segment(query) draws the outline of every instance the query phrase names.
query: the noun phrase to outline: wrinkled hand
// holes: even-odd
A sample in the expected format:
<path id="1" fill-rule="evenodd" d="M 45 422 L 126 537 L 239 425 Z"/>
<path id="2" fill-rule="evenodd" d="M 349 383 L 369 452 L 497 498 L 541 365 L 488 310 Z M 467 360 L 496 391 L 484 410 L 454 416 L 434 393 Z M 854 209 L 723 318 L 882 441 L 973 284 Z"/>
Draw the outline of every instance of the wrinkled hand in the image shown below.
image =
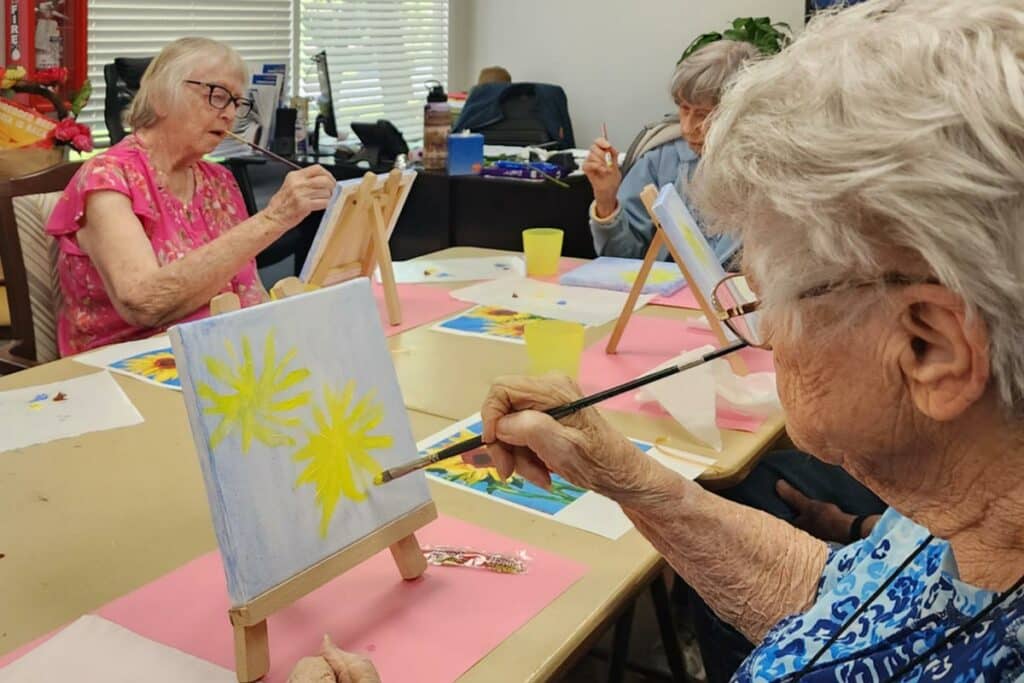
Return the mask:
<path id="1" fill-rule="evenodd" d="M 615 498 L 618 493 L 639 490 L 648 474 L 649 459 L 642 456 L 629 440 L 613 429 L 595 409 L 587 408 L 560 421 L 540 412 L 582 397 L 576 382 L 564 376 L 549 375 L 542 377 L 515 377 L 499 378 L 492 387 L 482 407 L 483 440 L 500 475 L 505 478 L 515 472 L 539 486 L 549 488 L 551 471 L 575 484 Z"/>
<path id="2" fill-rule="evenodd" d="M 326 634 L 322 642 L 320 656 L 303 658 L 298 663 L 288 679 L 288 683 L 381 683 L 381 679 L 371 661 L 365 657 L 346 652 L 336 647 Z"/>
<path id="3" fill-rule="evenodd" d="M 851 525 L 856 516 L 842 511 L 837 505 L 810 498 L 802 493 L 786 481 L 781 479 L 777 482 L 776 490 L 785 503 L 795 511 L 798 516 L 792 521 L 793 525 L 820 539 L 844 544 L 856 540 L 850 538 Z M 879 516 L 875 515 L 867 518 L 862 525 L 862 533 L 869 533 Z"/>
<path id="4" fill-rule="evenodd" d="M 604 218 L 614 212 L 617 206 L 617 192 L 622 180 L 622 176 L 617 162 L 618 158 L 618 152 L 606 138 L 601 137 L 596 139 L 583 163 L 582 169 L 592 186 L 596 204 L 595 209 L 599 218 Z M 611 166 L 606 161 L 606 153 L 612 160 Z"/>
<path id="5" fill-rule="evenodd" d="M 266 217 L 281 228 L 282 233 L 295 226 L 312 212 L 326 208 L 336 186 L 336 179 L 320 165 L 314 165 L 288 173 L 280 189 L 272 197 L 263 212 Z"/>

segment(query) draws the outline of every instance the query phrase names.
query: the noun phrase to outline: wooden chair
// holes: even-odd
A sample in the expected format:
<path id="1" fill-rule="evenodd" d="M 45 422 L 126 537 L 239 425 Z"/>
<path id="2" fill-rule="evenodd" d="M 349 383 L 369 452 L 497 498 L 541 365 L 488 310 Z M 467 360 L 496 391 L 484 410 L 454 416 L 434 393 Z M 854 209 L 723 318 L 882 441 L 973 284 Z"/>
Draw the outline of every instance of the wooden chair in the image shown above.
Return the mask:
<path id="1" fill-rule="evenodd" d="M 43 229 L 60 195 L 81 163 L 65 163 L 29 175 L 0 180 L 0 266 L 3 271 L 10 315 L 10 339 L 0 351 L 0 374 L 16 371 L 40 363 L 57 359 L 56 322 L 60 291 L 56 270 L 56 242 Z"/>

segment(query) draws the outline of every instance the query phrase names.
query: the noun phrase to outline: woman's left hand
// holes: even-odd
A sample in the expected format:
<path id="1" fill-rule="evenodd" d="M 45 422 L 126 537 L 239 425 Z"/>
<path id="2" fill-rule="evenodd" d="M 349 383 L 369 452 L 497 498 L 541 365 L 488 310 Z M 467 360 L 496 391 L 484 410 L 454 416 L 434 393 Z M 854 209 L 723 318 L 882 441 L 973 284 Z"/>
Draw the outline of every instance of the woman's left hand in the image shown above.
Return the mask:
<path id="1" fill-rule="evenodd" d="M 325 635 L 322 642 L 320 656 L 306 657 L 299 661 L 289 678 L 287 683 L 381 683 L 381 680 L 373 664 L 368 658 L 341 650 Z"/>

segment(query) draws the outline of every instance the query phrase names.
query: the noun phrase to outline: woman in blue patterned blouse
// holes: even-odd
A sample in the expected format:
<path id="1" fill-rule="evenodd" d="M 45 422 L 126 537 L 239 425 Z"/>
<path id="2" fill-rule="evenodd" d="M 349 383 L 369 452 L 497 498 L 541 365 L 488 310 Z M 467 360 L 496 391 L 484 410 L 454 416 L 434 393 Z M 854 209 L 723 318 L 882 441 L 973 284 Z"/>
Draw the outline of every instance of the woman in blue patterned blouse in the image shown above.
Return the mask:
<path id="1" fill-rule="evenodd" d="M 789 434 L 802 449 L 843 467 L 891 506 L 867 539 L 837 550 L 772 516 L 720 499 L 641 454 L 592 409 L 558 423 L 540 411 L 579 396 L 570 380 L 510 378 L 496 383 L 484 405 L 484 438 L 499 469 L 544 484 L 552 472 L 617 500 L 641 531 L 715 611 L 758 645 L 736 675 L 738 681 L 1024 681 L 1024 231 L 1024 0 L 873 0 L 815 20 L 792 46 L 744 72 L 718 104 L 695 179 L 694 196 L 713 230 L 732 226 L 744 245 L 743 268 L 760 299 L 758 334 L 772 347 Z"/>

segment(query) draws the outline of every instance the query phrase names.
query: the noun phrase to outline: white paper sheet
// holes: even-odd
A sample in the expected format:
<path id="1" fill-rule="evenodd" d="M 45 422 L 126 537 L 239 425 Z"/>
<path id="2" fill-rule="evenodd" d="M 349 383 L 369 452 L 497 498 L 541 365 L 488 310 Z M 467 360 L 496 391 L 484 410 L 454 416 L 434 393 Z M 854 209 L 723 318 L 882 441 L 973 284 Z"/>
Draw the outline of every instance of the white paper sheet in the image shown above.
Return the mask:
<path id="1" fill-rule="evenodd" d="M 157 381 L 144 373 L 131 371 L 126 368 L 118 367 L 116 364 L 130 358 L 153 352 L 165 351 L 173 355 L 168 335 L 164 334 L 141 340 L 126 342 L 107 346 L 71 357 L 74 361 L 82 364 L 107 370 L 164 388 L 180 391 L 180 383 L 177 379 L 177 371 L 174 372 L 174 381 Z"/>
<path id="2" fill-rule="evenodd" d="M 567 504 L 557 504 L 545 510 L 543 505 L 537 503 L 537 495 L 541 491 L 531 491 L 532 485 L 519 482 L 511 487 L 512 491 L 504 498 L 495 492 L 498 487 L 486 481 L 486 470 L 473 471 L 459 466 L 460 460 L 453 458 L 456 467 L 448 469 L 449 475 L 443 475 L 428 468 L 428 476 L 430 480 L 484 497 L 498 504 L 508 506 L 610 539 L 615 540 L 634 527 L 615 501 L 591 491 L 586 491 Z M 694 479 L 715 461 L 701 456 L 667 448 L 668 456 L 652 444 L 633 439 L 638 448 L 688 479 Z M 478 413 L 418 442 L 417 447 L 421 452 L 434 448 L 451 439 L 460 440 L 471 432 L 478 433 L 480 418 Z M 516 495 L 515 490 L 521 491 L 522 495 Z"/>
<path id="3" fill-rule="evenodd" d="M 101 617 L 89 615 L 80 618 L 50 639 L 0 671 L 0 683 L 156 683 L 235 683 L 235 675 L 231 671 L 145 638 Z"/>
<path id="4" fill-rule="evenodd" d="M 691 434 L 717 451 L 722 450 L 722 438 L 716 422 L 716 389 L 715 378 L 710 364 L 705 364 L 691 369 L 686 372 L 673 375 L 647 386 L 638 398 L 646 394 L 659 402 L 665 410 Z M 692 361 L 714 350 L 713 346 L 708 345 L 687 352 L 659 366 L 655 370 Z"/>
<path id="5" fill-rule="evenodd" d="M 0 453 L 65 438 L 143 423 L 142 417 L 114 379 L 106 371 L 53 383 L 0 392 L 0 436 Z"/>
<path id="6" fill-rule="evenodd" d="M 494 257 L 439 259 L 423 259 L 394 262 L 393 268 L 397 283 L 437 283 L 490 280 L 505 278 L 522 278 L 526 272 L 524 260 L 517 256 L 500 256 Z M 381 282 L 379 268 L 375 274 L 376 281 Z"/>
<path id="7" fill-rule="evenodd" d="M 500 306 L 549 318 L 577 322 L 590 326 L 598 326 L 617 319 L 628 298 L 628 293 L 583 287 L 571 287 L 524 278 L 514 279 L 510 278 L 481 283 L 452 291 L 451 295 L 456 299 L 483 305 Z M 652 296 L 640 296 L 634 310 L 641 308 L 651 300 Z"/>

